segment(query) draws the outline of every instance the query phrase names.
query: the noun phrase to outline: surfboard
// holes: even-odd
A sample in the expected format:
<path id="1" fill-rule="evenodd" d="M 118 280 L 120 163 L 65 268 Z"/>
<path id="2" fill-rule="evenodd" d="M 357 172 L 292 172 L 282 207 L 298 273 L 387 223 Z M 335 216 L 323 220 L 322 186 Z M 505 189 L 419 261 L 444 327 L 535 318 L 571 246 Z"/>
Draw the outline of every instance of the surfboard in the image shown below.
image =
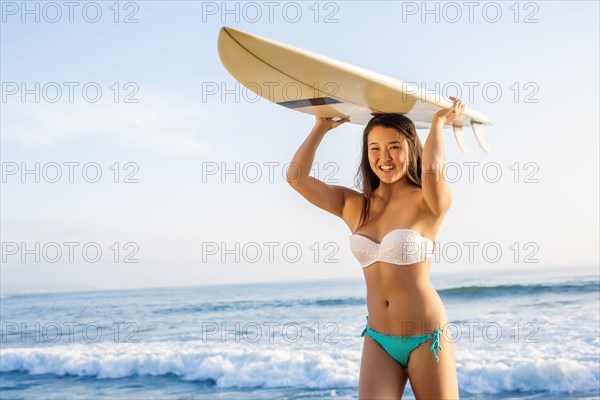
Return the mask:
<path id="1" fill-rule="evenodd" d="M 417 128 L 430 128 L 433 115 L 438 111 L 452 106 L 452 102 L 439 94 L 423 90 L 414 84 L 397 79 L 284 43 L 224 26 L 220 30 L 218 37 L 218 53 L 224 67 L 240 84 L 262 98 L 295 111 L 322 117 L 342 118 L 349 117 L 351 123 L 366 125 L 375 113 L 400 113 L 411 119 Z M 455 138 L 461 151 L 466 154 L 468 150 L 464 141 L 462 127 L 470 125 L 481 149 L 487 153 L 491 150 L 484 137 L 483 126 L 492 124 L 485 115 L 465 106 L 462 118 L 452 122 Z"/>

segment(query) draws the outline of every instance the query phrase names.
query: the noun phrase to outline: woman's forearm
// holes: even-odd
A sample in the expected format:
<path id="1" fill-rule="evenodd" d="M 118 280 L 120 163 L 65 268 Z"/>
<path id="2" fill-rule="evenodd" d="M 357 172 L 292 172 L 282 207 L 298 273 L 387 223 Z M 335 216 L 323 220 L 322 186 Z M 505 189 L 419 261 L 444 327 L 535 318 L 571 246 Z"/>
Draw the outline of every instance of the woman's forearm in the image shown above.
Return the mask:
<path id="1" fill-rule="evenodd" d="M 439 117 L 433 117 L 431 128 L 430 130 L 425 143 L 422 158 L 422 167 L 424 171 L 442 171 L 445 163 L 445 150 L 443 138 L 443 131 L 444 123 Z"/>
<path id="2" fill-rule="evenodd" d="M 309 135 L 298 149 L 295 154 L 287 171 L 286 180 L 291 184 L 300 182 L 308 177 L 315 157 L 318 146 L 327 132 L 327 130 L 320 126 L 314 126 Z"/>

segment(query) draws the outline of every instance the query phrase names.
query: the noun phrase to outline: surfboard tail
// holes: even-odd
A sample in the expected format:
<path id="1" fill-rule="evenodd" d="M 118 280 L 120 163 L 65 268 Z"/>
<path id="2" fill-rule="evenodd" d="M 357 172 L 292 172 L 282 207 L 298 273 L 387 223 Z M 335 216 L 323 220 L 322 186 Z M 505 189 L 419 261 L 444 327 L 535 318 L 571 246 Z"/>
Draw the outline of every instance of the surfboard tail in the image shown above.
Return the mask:
<path id="1" fill-rule="evenodd" d="M 456 124 L 452 126 L 454 127 L 453 128 L 455 139 L 460 149 L 464 154 L 468 154 L 468 150 L 464 142 L 462 125 L 458 124 Z"/>
<path id="2" fill-rule="evenodd" d="M 483 124 L 472 120 L 471 119 L 470 124 L 474 134 L 480 147 L 484 152 L 489 153 L 491 150 L 485 139 L 483 131 Z M 464 141 L 462 125 L 460 124 L 454 124 L 453 128 L 455 139 L 460 149 L 464 154 L 468 154 L 468 150 Z"/>
<path id="3" fill-rule="evenodd" d="M 480 147 L 484 152 L 489 153 L 491 150 L 488 144 L 486 143 L 483 131 L 483 124 L 472 120 L 471 119 L 470 123 L 475 136 Z"/>

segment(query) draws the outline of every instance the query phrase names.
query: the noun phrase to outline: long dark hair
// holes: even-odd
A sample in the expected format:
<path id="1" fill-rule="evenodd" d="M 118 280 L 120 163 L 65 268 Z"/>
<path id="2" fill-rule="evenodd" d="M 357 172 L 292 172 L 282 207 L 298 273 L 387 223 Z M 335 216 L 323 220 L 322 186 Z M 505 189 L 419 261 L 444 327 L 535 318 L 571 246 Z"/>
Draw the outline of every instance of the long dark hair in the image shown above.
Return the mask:
<path id="1" fill-rule="evenodd" d="M 362 192 L 365 197 L 363 203 L 358 228 L 369 219 L 371 199 L 374 191 L 380 184 L 380 180 L 372 170 L 369 162 L 368 153 L 368 133 L 376 126 L 381 126 L 396 129 L 405 140 L 407 144 L 409 156 L 408 165 L 407 176 L 409 180 L 420 187 L 422 187 L 421 176 L 421 170 L 423 146 L 419 137 L 416 132 L 415 124 L 408 118 L 401 114 L 391 113 L 386 114 L 374 114 L 364 130 L 362 140 L 362 153 L 360 166 L 355 178 L 357 187 L 361 187 Z"/>

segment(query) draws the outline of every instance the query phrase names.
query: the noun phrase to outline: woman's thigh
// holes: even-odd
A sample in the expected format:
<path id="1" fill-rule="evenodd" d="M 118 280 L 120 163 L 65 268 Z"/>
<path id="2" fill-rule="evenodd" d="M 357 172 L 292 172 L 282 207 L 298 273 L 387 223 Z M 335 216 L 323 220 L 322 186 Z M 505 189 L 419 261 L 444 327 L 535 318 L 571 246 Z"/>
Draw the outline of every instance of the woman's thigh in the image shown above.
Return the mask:
<path id="1" fill-rule="evenodd" d="M 408 373 L 412 390 L 415 395 L 416 399 L 458 399 L 459 395 L 455 361 L 455 356 L 454 345 L 451 337 L 447 331 L 439 335 L 440 345 L 444 350 L 436 352 L 440 360 L 437 364 L 431 350 L 431 340 L 420 345 L 410 354 L 410 358 L 408 364 Z"/>
<path id="2" fill-rule="evenodd" d="M 360 400 L 376 399 L 401 399 L 407 380 L 407 371 L 399 364 L 377 343 L 366 333 L 364 338 L 359 380 L 359 394 L 358 396 Z"/>

